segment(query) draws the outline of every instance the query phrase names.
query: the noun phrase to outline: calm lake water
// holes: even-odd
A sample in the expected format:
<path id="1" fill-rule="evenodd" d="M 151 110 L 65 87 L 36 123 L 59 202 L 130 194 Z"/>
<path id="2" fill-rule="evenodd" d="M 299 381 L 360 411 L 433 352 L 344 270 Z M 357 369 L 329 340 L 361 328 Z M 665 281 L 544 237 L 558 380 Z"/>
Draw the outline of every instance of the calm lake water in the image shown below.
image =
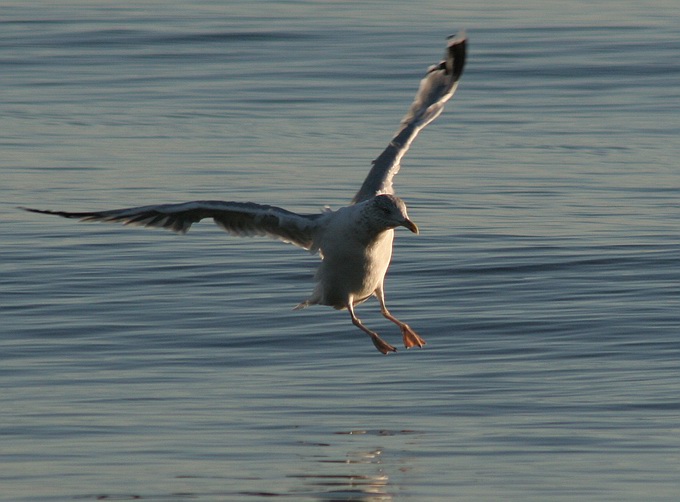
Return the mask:
<path id="1" fill-rule="evenodd" d="M 264 1 L 30 2 L 4 1 L 0 25 L 1 148 L 0 219 L 0 499 L 15 501 L 88 500 L 534 500 L 676 500 L 680 494 L 680 51 L 678 1 L 449 1 L 288 2 Z M 414 144 L 395 183 L 422 235 L 399 232 L 387 287 L 388 306 L 429 341 L 427 347 L 382 357 L 344 313 L 323 307 L 291 311 L 311 290 L 316 257 L 272 240 L 230 238 L 209 222 L 194 226 L 188 235 L 68 221 L 19 211 L 17 205 L 66 210 L 91 210 L 200 199 L 251 200 L 305 212 L 344 205 L 351 198 L 408 107 L 424 70 L 443 55 L 445 36 L 466 27 L 470 42 L 468 65 L 455 99 Z M 372 300 L 358 308 L 360 317 L 395 345 L 401 336 Z"/>

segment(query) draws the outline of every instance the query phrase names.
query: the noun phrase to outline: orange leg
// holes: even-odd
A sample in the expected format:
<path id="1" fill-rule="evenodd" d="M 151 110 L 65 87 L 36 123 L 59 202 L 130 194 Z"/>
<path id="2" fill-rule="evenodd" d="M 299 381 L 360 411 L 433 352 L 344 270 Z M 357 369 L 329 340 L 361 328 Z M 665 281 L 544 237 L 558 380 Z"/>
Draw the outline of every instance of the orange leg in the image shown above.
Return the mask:
<path id="1" fill-rule="evenodd" d="M 364 326 L 362 322 L 357 318 L 354 312 L 353 306 L 350 301 L 347 306 L 347 308 L 350 314 L 353 324 L 370 336 L 376 348 L 383 354 L 387 354 L 391 352 L 396 352 L 396 348 L 391 345 L 380 338 L 378 334 Z"/>
<path id="2" fill-rule="evenodd" d="M 386 306 L 382 287 L 379 287 L 376 291 L 376 295 L 379 301 L 382 315 L 397 325 L 401 329 L 403 337 L 403 343 L 406 348 L 411 348 L 417 346 L 422 348 L 426 342 L 407 324 L 399 320 L 390 313 Z"/>

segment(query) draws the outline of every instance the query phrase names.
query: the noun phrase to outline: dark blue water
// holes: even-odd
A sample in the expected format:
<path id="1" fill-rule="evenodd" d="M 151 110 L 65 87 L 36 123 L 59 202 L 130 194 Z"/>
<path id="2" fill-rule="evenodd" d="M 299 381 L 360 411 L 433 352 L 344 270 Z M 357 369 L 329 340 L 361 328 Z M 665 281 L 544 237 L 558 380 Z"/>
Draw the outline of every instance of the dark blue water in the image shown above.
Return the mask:
<path id="1" fill-rule="evenodd" d="M 455 5 L 436 0 L 421 2 L 124 2 L 7 2 L 0 23 L 1 148 L 0 219 L 0 498 L 4 500 L 365 500 L 676 500 L 680 490 L 680 227 L 678 4 L 668 1 L 645 5 L 633 2 L 487 2 Z M 344 313 L 321 307 L 290 311 L 310 293 L 317 258 L 274 241 L 231 238 L 210 224 L 196 225 L 186 237 L 150 230 L 83 224 L 16 211 L 16 206 L 90 210 L 199 199 L 252 200 L 306 212 L 347 203 L 411 102 L 422 72 L 443 54 L 444 37 L 463 26 L 471 37 L 468 67 L 453 102 L 414 144 L 395 183 L 422 235 L 399 232 L 387 285 L 388 306 L 429 341 L 425 349 L 382 357 Z M 395 345 L 401 336 L 370 301 L 358 309 L 362 319 Z"/>

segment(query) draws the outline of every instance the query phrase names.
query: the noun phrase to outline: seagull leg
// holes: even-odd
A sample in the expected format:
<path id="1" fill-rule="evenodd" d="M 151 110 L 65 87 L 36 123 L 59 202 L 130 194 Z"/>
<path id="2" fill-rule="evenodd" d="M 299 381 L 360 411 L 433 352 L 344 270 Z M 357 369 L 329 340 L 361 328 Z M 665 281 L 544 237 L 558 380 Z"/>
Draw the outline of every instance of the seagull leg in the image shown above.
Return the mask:
<path id="1" fill-rule="evenodd" d="M 426 343 L 409 325 L 399 320 L 390 313 L 386 306 L 382 287 L 378 287 L 376 290 L 376 295 L 379 301 L 382 315 L 389 320 L 396 324 L 401 329 L 403 337 L 403 343 L 406 348 L 411 348 L 417 346 L 422 348 Z"/>
<path id="2" fill-rule="evenodd" d="M 347 305 L 347 308 L 350 314 L 353 324 L 366 333 L 370 336 L 375 346 L 381 353 L 386 354 L 392 352 L 396 352 L 396 348 L 391 345 L 380 338 L 378 334 L 364 326 L 362 322 L 356 317 L 351 300 Z"/>

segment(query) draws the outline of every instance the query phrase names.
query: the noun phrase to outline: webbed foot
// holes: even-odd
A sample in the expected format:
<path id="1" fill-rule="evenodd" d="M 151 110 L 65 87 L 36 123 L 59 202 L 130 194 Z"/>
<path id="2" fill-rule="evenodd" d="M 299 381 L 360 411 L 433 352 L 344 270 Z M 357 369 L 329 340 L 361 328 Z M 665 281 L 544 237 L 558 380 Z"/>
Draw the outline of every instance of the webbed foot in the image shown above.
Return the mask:
<path id="1" fill-rule="evenodd" d="M 401 324 L 400 326 L 402 333 L 404 346 L 407 348 L 411 348 L 416 346 L 422 348 L 426 343 L 424 339 L 423 339 L 414 331 L 406 324 Z"/>
<path id="2" fill-rule="evenodd" d="M 382 353 L 386 355 L 392 352 L 396 352 L 396 348 L 390 344 L 381 339 L 377 334 L 375 334 L 370 336 L 376 348 Z"/>

